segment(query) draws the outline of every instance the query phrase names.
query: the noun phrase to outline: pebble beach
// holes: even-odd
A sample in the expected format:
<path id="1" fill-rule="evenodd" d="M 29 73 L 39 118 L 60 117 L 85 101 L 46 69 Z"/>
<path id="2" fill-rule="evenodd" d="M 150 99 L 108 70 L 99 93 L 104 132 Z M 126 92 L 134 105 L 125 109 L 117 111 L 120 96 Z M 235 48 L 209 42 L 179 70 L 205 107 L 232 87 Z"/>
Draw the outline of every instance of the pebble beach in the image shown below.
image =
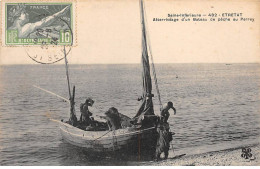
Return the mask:
<path id="1" fill-rule="evenodd" d="M 221 151 L 211 152 L 206 153 L 187 156 L 186 155 L 182 156 L 176 156 L 171 158 L 171 157 L 166 160 L 164 160 L 156 162 L 148 162 L 142 163 L 139 165 L 144 165 L 165 166 L 259 166 L 260 164 L 260 144 L 249 146 L 247 147 L 251 149 L 252 157 L 247 159 L 241 157 L 242 151 L 242 147 L 238 148 L 222 150 Z"/>

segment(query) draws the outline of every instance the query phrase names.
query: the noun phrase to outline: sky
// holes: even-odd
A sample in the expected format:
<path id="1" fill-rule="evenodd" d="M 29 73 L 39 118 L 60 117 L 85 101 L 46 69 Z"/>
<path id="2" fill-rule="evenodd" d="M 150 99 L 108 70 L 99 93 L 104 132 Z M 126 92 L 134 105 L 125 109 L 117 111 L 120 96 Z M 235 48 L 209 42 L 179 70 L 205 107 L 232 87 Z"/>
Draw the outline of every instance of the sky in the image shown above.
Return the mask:
<path id="1" fill-rule="evenodd" d="M 259 1 L 250 0 L 246 1 L 235 0 L 227 1 L 202 1 L 196 0 L 192 1 L 188 0 L 180 1 L 174 0 L 170 1 L 166 0 L 145 0 L 147 26 L 153 58 L 155 63 L 245 63 L 260 62 L 260 45 L 259 41 L 260 33 L 260 5 Z M 117 64 L 140 63 L 141 57 L 141 29 L 139 0 L 127 0 L 123 1 L 113 0 L 85 0 L 78 0 L 74 7 L 74 26 L 74 37 L 76 44 L 72 48 L 68 57 L 70 64 Z M 254 18 L 254 22 L 154 22 L 152 18 L 165 18 L 170 14 L 189 13 L 200 14 L 219 13 L 242 13 L 245 18 Z M 35 50 L 35 47 L 9 47 L 2 44 L 0 50 L 0 64 L 38 64 L 28 57 L 27 50 Z M 4 27 L 2 27 L 0 32 L 4 33 Z M 53 54 L 54 49 L 47 51 Z M 64 65 L 64 60 L 59 63 Z"/>

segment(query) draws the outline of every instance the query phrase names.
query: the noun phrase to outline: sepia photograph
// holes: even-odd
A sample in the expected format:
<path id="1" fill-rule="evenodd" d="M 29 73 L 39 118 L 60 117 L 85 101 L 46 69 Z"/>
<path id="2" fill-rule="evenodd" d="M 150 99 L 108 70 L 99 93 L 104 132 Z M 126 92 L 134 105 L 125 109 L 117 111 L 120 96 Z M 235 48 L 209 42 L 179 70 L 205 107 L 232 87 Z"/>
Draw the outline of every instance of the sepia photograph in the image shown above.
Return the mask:
<path id="1" fill-rule="evenodd" d="M 0 0 L 0 37 L 0 166 L 260 166 L 260 5 L 260 0 L 145 0 Z"/>

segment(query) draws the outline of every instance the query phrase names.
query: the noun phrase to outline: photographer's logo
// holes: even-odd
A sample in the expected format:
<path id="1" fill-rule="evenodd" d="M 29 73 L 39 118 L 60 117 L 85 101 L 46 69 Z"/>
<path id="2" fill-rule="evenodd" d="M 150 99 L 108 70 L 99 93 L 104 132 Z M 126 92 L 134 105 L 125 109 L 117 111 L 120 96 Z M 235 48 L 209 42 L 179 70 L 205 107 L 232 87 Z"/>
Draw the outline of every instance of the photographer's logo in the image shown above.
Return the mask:
<path id="1" fill-rule="evenodd" d="M 252 157 L 251 150 L 250 148 L 242 148 L 242 152 L 241 157 L 247 159 L 248 159 Z"/>

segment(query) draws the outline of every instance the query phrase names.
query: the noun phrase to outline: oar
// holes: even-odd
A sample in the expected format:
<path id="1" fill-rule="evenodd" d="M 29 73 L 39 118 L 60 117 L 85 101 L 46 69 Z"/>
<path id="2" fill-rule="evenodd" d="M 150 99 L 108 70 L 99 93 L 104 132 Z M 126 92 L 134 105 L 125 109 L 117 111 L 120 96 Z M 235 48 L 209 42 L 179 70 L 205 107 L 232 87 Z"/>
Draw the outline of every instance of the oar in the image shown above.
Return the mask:
<path id="1" fill-rule="evenodd" d="M 54 121 L 52 122 L 62 123 L 60 120 L 52 119 L 51 118 L 48 120 Z"/>
<path id="2" fill-rule="evenodd" d="M 32 86 L 41 90 L 55 96 L 59 98 L 60 98 L 68 103 L 70 103 L 69 99 L 66 99 L 66 98 L 59 95 L 55 93 L 48 90 L 47 90 L 35 85 L 32 85 Z M 94 107 L 91 107 L 92 110 L 92 108 L 95 109 L 100 112 L 101 111 Z M 93 115 L 97 117 L 100 118 L 100 116 L 95 114 Z M 77 108 L 78 107 L 80 106 L 76 104 Z"/>
<path id="3" fill-rule="evenodd" d="M 35 85 L 32 86 L 48 93 L 60 98 L 65 101 L 69 103 L 71 102 L 67 99 L 59 95 L 47 90 Z"/>

